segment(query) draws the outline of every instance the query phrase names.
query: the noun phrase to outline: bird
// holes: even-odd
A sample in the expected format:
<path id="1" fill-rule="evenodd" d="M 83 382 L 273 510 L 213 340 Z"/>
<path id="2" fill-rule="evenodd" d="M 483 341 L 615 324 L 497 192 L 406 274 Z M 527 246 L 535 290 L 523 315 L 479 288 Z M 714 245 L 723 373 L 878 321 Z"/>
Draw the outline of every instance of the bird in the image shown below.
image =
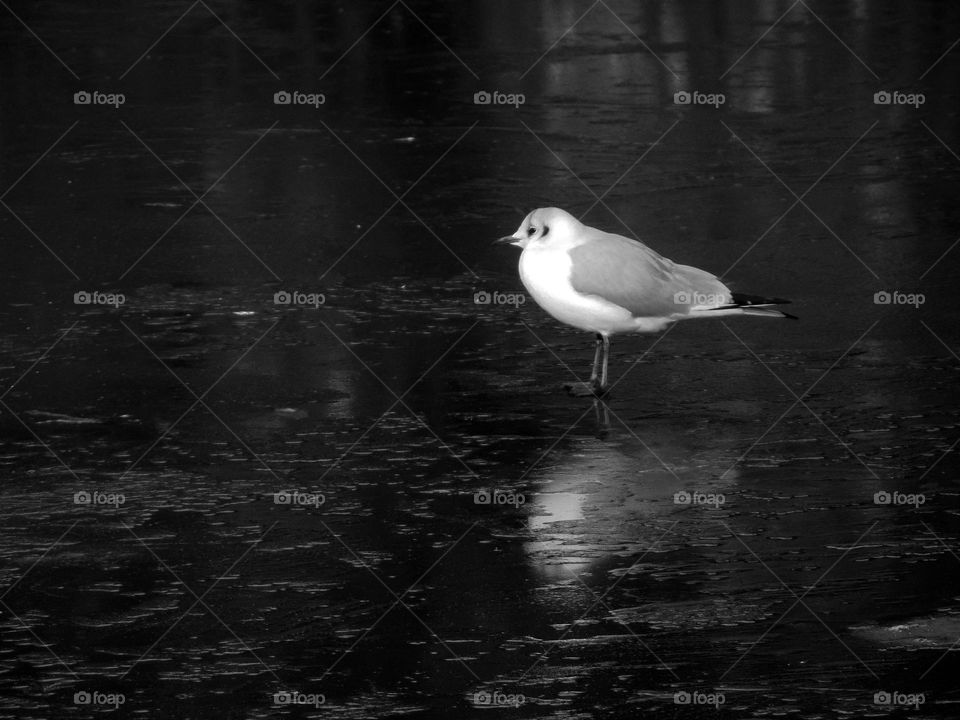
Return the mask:
<path id="1" fill-rule="evenodd" d="M 695 267 L 678 264 L 661 255 L 640 241 L 585 225 L 568 212 L 554 207 L 535 209 L 527 215 L 515 233 L 495 241 L 520 247 L 519 272 L 522 283 L 538 305 L 559 322 L 596 334 L 596 345 L 590 381 L 567 387 L 571 394 L 602 396 L 607 392 L 610 336 L 623 333 L 658 333 L 680 320 L 741 315 L 798 319 L 772 306 L 790 304 L 789 300 L 733 292 L 713 274 Z"/>

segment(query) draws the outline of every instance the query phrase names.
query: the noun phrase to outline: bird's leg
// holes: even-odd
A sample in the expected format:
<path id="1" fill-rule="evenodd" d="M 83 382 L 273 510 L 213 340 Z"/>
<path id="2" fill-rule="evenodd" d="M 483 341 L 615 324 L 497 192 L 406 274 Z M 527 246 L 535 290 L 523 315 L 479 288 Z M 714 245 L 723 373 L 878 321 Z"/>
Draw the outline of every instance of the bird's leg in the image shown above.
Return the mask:
<path id="1" fill-rule="evenodd" d="M 602 395 L 606 392 L 608 385 L 608 373 L 609 341 L 609 336 L 598 334 L 598 353 L 600 350 L 600 344 L 602 341 L 602 369 L 599 383 L 596 382 L 596 373 L 595 371 L 591 381 L 594 389 L 594 393 L 598 396 Z"/>
<path id="2" fill-rule="evenodd" d="M 603 336 L 597 332 L 595 344 L 595 352 L 589 384 L 595 385 L 598 377 L 598 373 L 601 355 L 601 348 L 603 340 Z"/>
<path id="3" fill-rule="evenodd" d="M 605 339 L 602 334 L 596 333 L 596 346 L 591 375 L 588 383 L 581 382 L 565 385 L 566 390 L 573 396 L 597 396 L 601 394 L 599 378 L 602 350 L 604 346 Z"/>

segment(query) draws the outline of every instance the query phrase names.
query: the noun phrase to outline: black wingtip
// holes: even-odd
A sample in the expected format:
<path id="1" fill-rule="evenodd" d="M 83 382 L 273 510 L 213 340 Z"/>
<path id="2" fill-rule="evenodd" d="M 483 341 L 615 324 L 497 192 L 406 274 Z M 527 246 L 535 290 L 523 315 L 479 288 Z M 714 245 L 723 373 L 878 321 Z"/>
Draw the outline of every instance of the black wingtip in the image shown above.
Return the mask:
<path id="1" fill-rule="evenodd" d="M 742 293 L 731 293 L 731 299 L 734 305 L 739 306 L 766 305 L 792 304 L 790 300 L 779 298 L 766 298 L 762 296 L 744 294 Z"/>
<path id="2" fill-rule="evenodd" d="M 758 309 L 769 309 L 771 313 L 776 313 L 787 319 L 798 320 L 797 316 L 769 307 L 775 305 L 791 304 L 790 300 L 779 298 L 766 298 L 762 296 L 744 294 L 740 293 L 731 293 L 731 302 L 736 307 L 746 308 L 755 307 Z"/>

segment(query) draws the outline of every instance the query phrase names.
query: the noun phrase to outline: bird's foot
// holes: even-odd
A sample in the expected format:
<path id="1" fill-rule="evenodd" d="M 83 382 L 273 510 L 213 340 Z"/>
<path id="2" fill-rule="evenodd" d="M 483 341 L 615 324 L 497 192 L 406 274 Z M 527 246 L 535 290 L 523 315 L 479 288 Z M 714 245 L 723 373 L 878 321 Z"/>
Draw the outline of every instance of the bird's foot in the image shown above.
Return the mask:
<path id="1" fill-rule="evenodd" d="M 569 383 L 564 386 L 569 395 L 576 397 L 602 397 L 606 393 L 608 388 L 602 386 L 597 382 L 579 382 L 575 383 Z"/>

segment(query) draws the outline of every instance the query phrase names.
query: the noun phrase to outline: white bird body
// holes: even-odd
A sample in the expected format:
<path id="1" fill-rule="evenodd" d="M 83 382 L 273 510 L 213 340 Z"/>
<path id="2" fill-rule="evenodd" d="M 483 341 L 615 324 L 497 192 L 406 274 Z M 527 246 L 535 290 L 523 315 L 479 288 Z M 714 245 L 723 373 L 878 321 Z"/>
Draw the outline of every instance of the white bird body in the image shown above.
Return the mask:
<path id="1" fill-rule="evenodd" d="M 568 325 L 587 331 L 608 335 L 627 332 L 656 332 L 665 328 L 671 321 L 654 318 L 636 317 L 627 309 L 596 295 L 589 295 L 577 292 L 571 283 L 573 261 L 567 248 L 548 246 L 527 246 L 520 255 L 519 268 L 522 283 L 536 302 L 554 318 Z"/>
<path id="2" fill-rule="evenodd" d="M 770 317 L 793 317 L 771 307 L 788 301 L 732 293 L 715 275 L 694 267 L 674 263 L 640 242 L 584 225 L 567 212 L 557 208 L 544 208 L 530 212 L 514 235 L 500 239 L 523 248 L 518 267 L 522 282 L 536 302 L 553 317 L 568 325 L 598 334 L 598 343 L 591 380 L 594 393 L 605 391 L 609 337 L 614 334 L 631 332 L 648 333 L 659 332 L 678 320 L 736 315 L 760 315 Z M 598 367 L 601 343 L 603 347 L 603 373 L 598 383 Z"/>

